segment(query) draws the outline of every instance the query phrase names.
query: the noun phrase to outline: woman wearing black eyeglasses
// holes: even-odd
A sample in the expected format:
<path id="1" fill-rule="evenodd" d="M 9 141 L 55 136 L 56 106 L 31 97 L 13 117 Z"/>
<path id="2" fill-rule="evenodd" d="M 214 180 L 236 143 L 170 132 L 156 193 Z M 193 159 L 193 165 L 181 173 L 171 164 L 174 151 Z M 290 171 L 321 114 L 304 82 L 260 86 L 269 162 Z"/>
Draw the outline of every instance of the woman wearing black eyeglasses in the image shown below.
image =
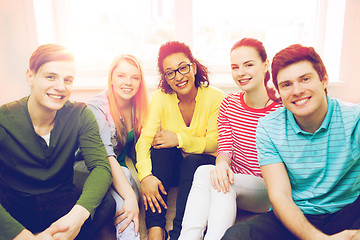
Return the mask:
<path id="1" fill-rule="evenodd" d="M 207 68 L 194 58 L 188 46 L 183 43 L 174 41 L 166 43 L 160 47 L 158 58 L 158 67 L 161 77 L 158 90 L 151 97 L 149 116 L 136 146 L 137 156 L 137 166 L 146 213 L 146 225 L 149 230 L 148 239 L 167 239 L 165 228 L 166 222 L 165 218 L 167 206 L 167 192 L 170 186 L 179 186 L 176 205 L 176 214 L 173 224 L 173 229 L 170 233 L 170 239 L 177 239 L 181 230 L 181 224 L 188 194 L 191 188 L 194 173 L 199 166 L 207 164 L 214 164 L 218 138 L 217 119 L 220 105 L 224 95 L 220 90 L 209 86 L 208 73 Z"/>

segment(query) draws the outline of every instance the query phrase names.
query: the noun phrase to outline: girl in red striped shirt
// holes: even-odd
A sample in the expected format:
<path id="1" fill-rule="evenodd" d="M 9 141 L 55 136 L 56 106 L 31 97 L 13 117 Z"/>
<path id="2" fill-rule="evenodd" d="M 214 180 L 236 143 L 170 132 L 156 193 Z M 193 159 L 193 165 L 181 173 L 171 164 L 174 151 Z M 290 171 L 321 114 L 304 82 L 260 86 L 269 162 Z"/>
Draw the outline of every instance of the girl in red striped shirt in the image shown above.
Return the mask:
<path id="1" fill-rule="evenodd" d="M 207 165 L 199 167 L 195 174 L 192 188 L 189 195 L 183 220 L 180 239 L 202 239 L 204 230 L 207 225 L 207 232 L 204 239 L 220 239 L 226 230 L 235 222 L 237 207 L 250 212 L 260 213 L 268 211 L 270 203 L 264 181 L 262 177 L 257 157 L 255 137 L 258 119 L 277 109 L 280 105 L 270 99 L 276 99 L 274 89 L 268 88 L 267 83 L 270 79 L 269 66 L 266 52 L 262 43 L 255 39 L 245 38 L 235 43 L 230 53 L 232 75 L 235 82 L 240 87 L 241 91 L 235 94 L 230 93 L 222 102 L 218 118 L 218 127 L 219 133 L 216 166 Z"/>

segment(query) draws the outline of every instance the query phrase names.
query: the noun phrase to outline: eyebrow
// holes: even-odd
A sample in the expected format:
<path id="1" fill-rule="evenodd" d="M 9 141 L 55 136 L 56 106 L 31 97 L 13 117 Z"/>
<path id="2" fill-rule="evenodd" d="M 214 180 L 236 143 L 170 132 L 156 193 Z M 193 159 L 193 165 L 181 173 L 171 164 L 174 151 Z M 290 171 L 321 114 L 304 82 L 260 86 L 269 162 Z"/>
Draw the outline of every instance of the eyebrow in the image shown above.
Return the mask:
<path id="1" fill-rule="evenodd" d="M 255 62 L 255 60 L 247 60 L 249 61 L 245 61 L 244 64 L 251 62 Z"/>
<path id="2" fill-rule="evenodd" d="M 285 80 L 278 83 L 278 85 L 280 85 L 284 83 L 291 82 L 291 80 Z"/>
<path id="3" fill-rule="evenodd" d="M 135 74 L 128 74 L 124 72 L 118 72 L 117 75 L 120 74 L 126 75 L 135 76 L 135 75 L 139 76 L 141 75 L 137 73 Z"/>
<path id="4" fill-rule="evenodd" d="M 54 72 L 46 72 L 42 73 L 46 76 L 46 75 L 59 76 L 59 74 Z M 70 78 L 75 79 L 75 75 L 68 75 L 63 78 Z"/>
<path id="5" fill-rule="evenodd" d="M 297 78 L 297 79 L 301 79 L 307 76 L 310 76 L 314 74 L 310 72 L 308 73 L 306 73 L 298 77 Z M 285 80 L 280 82 L 279 81 L 278 85 L 283 84 L 281 83 L 292 81 L 290 80 Z"/>
<path id="6" fill-rule="evenodd" d="M 310 73 L 306 73 L 300 76 L 298 79 L 300 79 L 309 75 L 315 75 L 313 73 L 309 72 Z"/>
<path id="7" fill-rule="evenodd" d="M 255 60 L 248 60 L 244 62 L 241 64 L 246 64 L 251 62 L 255 62 Z M 235 66 L 233 65 L 237 66 L 240 64 L 231 64 L 231 66 Z"/>
<path id="8" fill-rule="evenodd" d="M 179 66 L 185 63 L 188 64 L 186 61 L 183 61 L 179 63 L 178 66 Z M 163 71 L 170 70 L 174 70 L 171 68 L 167 68 Z"/>
<path id="9" fill-rule="evenodd" d="M 52 72 L 45 72 L 42 74 L 47 75 L 59 75 L 59 74 Z"/>

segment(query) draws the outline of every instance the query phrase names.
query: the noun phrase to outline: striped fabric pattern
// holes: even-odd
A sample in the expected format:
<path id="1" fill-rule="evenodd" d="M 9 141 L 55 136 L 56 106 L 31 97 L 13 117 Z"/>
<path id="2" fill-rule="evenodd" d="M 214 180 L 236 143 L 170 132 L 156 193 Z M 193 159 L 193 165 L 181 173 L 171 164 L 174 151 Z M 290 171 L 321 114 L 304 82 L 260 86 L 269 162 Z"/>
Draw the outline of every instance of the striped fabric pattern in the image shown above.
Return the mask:
<path id="1" fill-rule="evenodd" d="M 232 160 L 230 167 L 234 173 L 249 174 L 247 175 L 262 176 L 257 158 L 256 145 L 255 139 L 257 123 L 260 118 L 280 107 L 276 102 L 264 108 L 258 109 L 249 108 L 244 101 L 244 92 L 235 93 L 231 93 L 224 99 L 220 107 L 219 115 L 217 120 L 219 133 L 218 144 L 218 154 L 222 153 L 226 153 Z"/>
<path id="2" fill-rule="evenodd" d="M 360 132 L 360 106 L 354 106 L 346 105 L 334 99 L 327 98 L 329 105 L 327 114 L 320 128 L 313 134 L 302 131 L 296 123 L 293 114 L 284 108 L 282 108 L 260 120 L 257 131 L 257 148 L 260 165 L 266 165 L 276 163 L 284 163 L 287 169 L 292 189 L 293 198 L 295 202 L 305 214 L 319 214 L 332 213 L 355 201 L 360 192 L 360 148 L 359 144 Z"/>

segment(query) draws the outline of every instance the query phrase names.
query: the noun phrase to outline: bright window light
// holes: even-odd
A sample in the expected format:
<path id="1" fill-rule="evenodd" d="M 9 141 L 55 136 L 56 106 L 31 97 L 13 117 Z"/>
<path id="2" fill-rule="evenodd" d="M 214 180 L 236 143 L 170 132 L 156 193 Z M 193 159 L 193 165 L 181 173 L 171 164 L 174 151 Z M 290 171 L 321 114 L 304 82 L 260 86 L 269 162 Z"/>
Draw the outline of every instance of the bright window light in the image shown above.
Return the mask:
<path id="1" fill-rule="evenodd" d="M 144 73 L 149 86 L 156 86 L 159 77 L 157 71 L 157 55 L 160 44 L 172 40 L 183 40 L 190 45 L 195 57 L 199 58 L 203 63 L 209 67 L 211 74 L 211 83 L 220 86 L 235 86 L 230 73 L 229 52 L 232 45 L 243 37 L 252 37 L 257 38 L 263 42 L 268 53 L 269 60 L 281 49 L 295 43 L 314 46 L 323 57 L 330 58 L 335 57 L 328 48 L 324 48 L 324 42 L 325 36 L 319 38 L 319 33 L 331 35 L 331 26 L 325 23 L 330 21 L 333 13 L 330 9 L 323 17 L 327 20 L 321 19 L 319 8 L 320 2 L 327 7 L 337 0 L 300 0 L 296 1 L 280 0 L 254 0 L 250 1 L 240 0 L 228 0 L 224 1 L 208 0 L 105 0 L 98 1 L 76 0 L 52 1 L 48 0 L 34 0 L 39 42 L 41 44 L 51 41 L 67 45 L 76 54 L 78 71 L 75 87 L 82 88 L 102 88 L 106 87 L 107 72 L 111 62 L 116 55 L 130 53 L 140 58 L 144 66 Z M 341 42 L 337 41 L 330 47 L 341 46 Z M 337 27 L 336 34 L 340 31 Z M 53 14 L 42 14 L 45 12 Z M 316 48 L 321 45 L 321 49 Z"/>

